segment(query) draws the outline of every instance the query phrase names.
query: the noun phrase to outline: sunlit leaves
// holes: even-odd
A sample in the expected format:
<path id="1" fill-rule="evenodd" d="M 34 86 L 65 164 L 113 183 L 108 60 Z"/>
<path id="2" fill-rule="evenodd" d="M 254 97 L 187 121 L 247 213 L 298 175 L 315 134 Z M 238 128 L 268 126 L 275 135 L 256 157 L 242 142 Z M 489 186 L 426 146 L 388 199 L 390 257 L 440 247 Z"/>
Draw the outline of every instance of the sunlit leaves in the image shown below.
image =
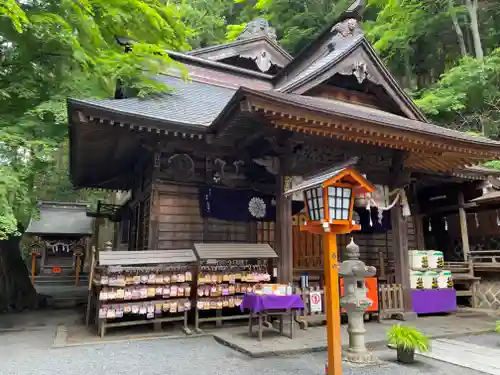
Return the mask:
<path id="1" fill-rule="evenodd" d="M 429 89 L 424 91 L 417 103 L 425 112 L 441 121 L 448 120 L 452 123 L 459 116 L 468 122 L 460 130 L 472 130 L 479 131 L 488 135 L 498 135 L 500 121 L 500 49 L 496 49 L 482 60 L 469 57 L 463 58 L 459 64 L 443 74 L 439 82 Z"/>
<path id="2" fill-rule="evenodd" d="M 82 195 L 73 190 L 68 178 L 67 155 L 67 118 L 66 97 L 108 97 L 113 96 L 117 80 L 131 87 L 142 96 L 168 89 L 152 78 L 156 74 L 174 68 L 184 73 L 183 69 L 169 57 L 166 50 L 188 50 L 187 38 L 191 32 L 182 21 L 183 9 L 177 5 L 161 0 L 38 0 L 22 3 L 15 0 L 2 0 L 0 6 L 0 239 L 17 229 L 17 223 L 26 224 L 36 199 L 75 199 Z M 125 53 L 125 46 L 117 42 L 120 37 L 129 40 L 129 52 Z M 19 157 L 19 150 L 27 150 L 23 157 Z"/>
<path id="3" fill-rule="evenodd" d="M 28 19 L 25 14 L 16 0 L 3 0 L 0 4 L 0 19 L 4 18 L 10 21 L 17 32 L 22 32 L 24 27 L 29 23 Z"/>

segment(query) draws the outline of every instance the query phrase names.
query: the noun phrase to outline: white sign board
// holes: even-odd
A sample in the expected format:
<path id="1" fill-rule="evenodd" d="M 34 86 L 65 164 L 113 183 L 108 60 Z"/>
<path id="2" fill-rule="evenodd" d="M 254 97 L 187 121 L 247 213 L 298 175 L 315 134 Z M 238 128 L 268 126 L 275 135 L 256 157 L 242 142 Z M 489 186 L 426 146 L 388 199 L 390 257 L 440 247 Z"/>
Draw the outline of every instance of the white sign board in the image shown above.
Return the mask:
<path id="1" fill-rule="evenodd" d="M 310 294 L 310 311 L 313 312 L 322 312 L 322 296 L 320 292 L 318 291 L 311 291 Z"/>

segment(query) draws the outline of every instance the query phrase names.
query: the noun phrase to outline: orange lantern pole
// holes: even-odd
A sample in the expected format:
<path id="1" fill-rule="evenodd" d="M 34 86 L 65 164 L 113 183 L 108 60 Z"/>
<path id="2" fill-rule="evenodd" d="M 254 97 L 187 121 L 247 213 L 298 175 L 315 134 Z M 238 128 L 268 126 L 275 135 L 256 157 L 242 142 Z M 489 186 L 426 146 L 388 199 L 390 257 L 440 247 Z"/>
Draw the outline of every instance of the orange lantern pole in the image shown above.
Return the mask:
<path id="1" fill-rule="evenodd" d="M 307 210 L 307 220 L 300 228 L 309 232 L 323 235 L 324 243 L 324 262 L 327 334 L 328 352 L 327 363 L 325 368 L 327 375 L 342 375 L 342 369 L 339 278 L 338 271 L 338 259 L 337 234 L 344 234 L 356 230 L 360 230 L 360 226 L 352 221 L 355 194 L 373 192 L 374 188 L 364 177 L 350 167 L 357 160 L 353 160 L 348 163 L 336 167 L 309 178 L 296 187 L 286 192 L 286 196 L 299 192 L 304 192 L 304 198 Z"/>
<path id="2" fill-rule="evenodd" d="M 340 294 L 339 288 L 337 235 L 331 232 L 323 234 L 324 248 L 324 265 L 325 283 L 326 311 L 328 354 L 328 359 L 325 372 L 329 375 L 340 375 L 342 371 L 341 342 L 341 329 L 340 302 L 339 298 Z"/>

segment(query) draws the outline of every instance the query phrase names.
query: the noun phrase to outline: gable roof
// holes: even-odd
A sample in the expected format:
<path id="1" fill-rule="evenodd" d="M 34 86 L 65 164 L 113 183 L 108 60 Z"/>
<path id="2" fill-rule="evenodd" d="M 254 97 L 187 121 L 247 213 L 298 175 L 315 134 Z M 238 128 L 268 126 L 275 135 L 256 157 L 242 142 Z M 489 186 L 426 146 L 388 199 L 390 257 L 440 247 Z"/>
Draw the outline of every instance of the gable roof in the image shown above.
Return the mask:
<path id="1" fill-rule="evenodd" d="M 389 96 L 397 103 L 401 110 L 407 117 L 427 122 L 424 115 L 402 88 L 391 74 L 366 38 L 356 18 L 346 18 L 345 13 L 334 26 L 322 33 L 318 39 L 296 57 L 293 62 L 283 69 L 275 78 L 276 89 L 281 92 L 301 94 L 314 87 L 336 74 L 354 75 L 361 84 L 366 79 L 383 87 Z"/>
<path id="2" fill-rule="evenodd" d="M 220 61 L 230 57 L 239 56 L 245 58 L 250 58 L 255 59 L 263 52 L 270 55 L 270 59 L 273 64 L 282 68 L 286 65 L 294 58 L 273 39 L 266 35 L 259 35 L 250 38 L 238 39 L 232 42 L 211 46 L 190 51 L 186 53 L 187 55 L 200 57 L 212 61 Z"/>

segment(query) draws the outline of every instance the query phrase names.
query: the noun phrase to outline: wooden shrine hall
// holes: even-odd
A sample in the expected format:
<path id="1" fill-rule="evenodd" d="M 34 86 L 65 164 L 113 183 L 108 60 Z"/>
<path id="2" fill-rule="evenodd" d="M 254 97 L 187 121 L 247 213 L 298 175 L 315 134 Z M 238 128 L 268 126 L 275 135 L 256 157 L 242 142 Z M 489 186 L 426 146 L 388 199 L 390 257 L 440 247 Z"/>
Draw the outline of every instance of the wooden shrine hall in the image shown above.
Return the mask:
<path id="1" fill-rule="evenodd" d="M 303 209 L 303 201 L 285 198 L 282 194 L 294 181 L 313 172 L 356 157 L 356 169 L 365 175 L 370 182 L 401 194 L 401 199 L 384 219 L 391 237 L 385 245 L 395 255 L 395 281 L 403 286 L 406 312 L 412 309 L 410 297 L 408 228 L 417 213 L 401 210 L 408 199 L 412 206 L 416 201 L 415 178 L 424 179 L 433 174 L 452 174 L 476 164 L 500 158 L 500 142 L 447 129 L 430 123 L 391 75 L 364 35 L 361 26 L 364 1 L 357 1 L 297 56 L 291 57 L 277 42 L 275 31 L 264 19 L 253 20 L 234 42 L 186 52 L 168 52 L 171 57 L 184 65 L 191 79 L 187 82 L 182 80 L 177 72 L 167 70 L 156 78 L 173 90 L 166 94 L 148 98 L 123 97 L 100 100 L 90 99 L 68 99 L 71 180 L 76 187 L 131 191 L 132 195 L 120 219 L 122 228 L 121 243 L 126 243 L 130 250 L 147 249 L 170 250 L 190 248 L 196 243 L 253 243 L 270 241 L 279 256 L 278 273 L 280 281 L 287 283 L 293 280 L 293 235 L 292 216 Z M 274 236 L 266 235 L 265 231 L 274 231 Z"/>

